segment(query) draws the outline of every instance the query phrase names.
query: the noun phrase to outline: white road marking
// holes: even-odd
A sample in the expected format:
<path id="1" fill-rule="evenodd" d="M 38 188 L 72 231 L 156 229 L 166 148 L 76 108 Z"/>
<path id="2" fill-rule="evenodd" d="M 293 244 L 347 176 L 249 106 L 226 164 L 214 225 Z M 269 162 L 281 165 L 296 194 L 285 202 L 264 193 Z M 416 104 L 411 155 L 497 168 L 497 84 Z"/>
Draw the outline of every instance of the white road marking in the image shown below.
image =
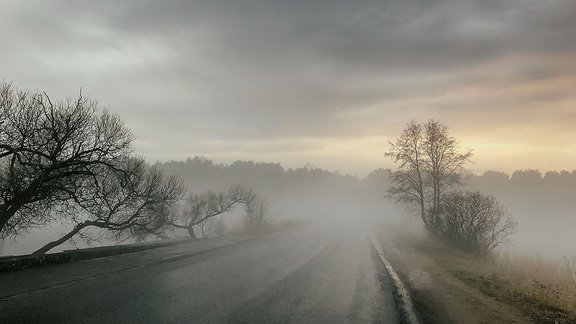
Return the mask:
<path id="1" fill-rule="evenodd" d="M 379 241 L 373 233 L 370 238 L 375 249 L 380 259 L 383 263 L 389 275 L 392 280 L 400 299 L 402 311 L 405 318 L 407 324 L 418 324 L 419 322 L 417 317 L 411 300 L 408 291 L 387 259 L 385 258 L 383 250 Z"/>

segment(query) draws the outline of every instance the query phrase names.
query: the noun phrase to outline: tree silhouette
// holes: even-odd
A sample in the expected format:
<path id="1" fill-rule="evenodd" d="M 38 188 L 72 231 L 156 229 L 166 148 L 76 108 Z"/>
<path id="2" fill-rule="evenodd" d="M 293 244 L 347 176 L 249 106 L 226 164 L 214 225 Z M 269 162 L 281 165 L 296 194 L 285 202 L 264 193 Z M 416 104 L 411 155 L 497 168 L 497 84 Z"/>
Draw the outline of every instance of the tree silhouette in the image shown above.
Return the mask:
<path id="1" fill-rule="evenodd" d="M 179 201 L 184 191 L 181 181 L 173 177 L 165 177 L 158 169 L 148 167 L 143 159 L 131 158 L 117 164 L 116 169 L 104 168 L 90 181 L 90 185 L 85 188 L 86 193 L 76 200 L 77 205 L 76 216 L 71 218 L 75 225 L 69 233 L 37 250 L 33 254 L 42 254 L 67 241 L 87 228 L 97 228 L 111 231 L 115 236 L 128 235 L 132 237 L 161 233 L 167 225 L 166 221 L 169 217 L 172 205 Z M 82 236 L 86 239 L 93 239 L 86 235 Z"/>
<path id="2" fill-rule="evenodd" d="M 463 176 L 463 165 L 468 162 L 472 154 L 470 150 L 460 154 L 458 150 L 458 143 L 448 132 L 448 128 L 439 122 L 430 119 L 425 125 L 412 121 L 407 124 L 401 136 L 394 142 L 390 142 L 390 150 L 384 154 L 399 166 L 393 171 L 390 179 L 391 183 L 389 191 L 389 197 L 399 201 L 417 205 L 419 209 L 421 218 L 426 227 L 433 231 L 437 217 L 438 210 L 443 194 L 452 187 L 462 182 Z"/>
<path id="3" fill-rule="evenodd" d="M 189 236 L 193 239 L 197 238 L 194 228 L 198 225 L 200 225 L 213 218 L 228 212 L 232 210 L 236 204 L 240 203 L 248 205 L 252 204 L 256 197 L 252 191 L 238 185 L 231 187 L 226 193 L 218 193 L 210 191 L 200 194 L 192 194 L 188 196 L 180 212 L 173 213 L 167 221 L 169 225 L 175 228 L 184 229 L 188 231 Z"/>
<path id="4" fill-rule="evenodd" d="M 115 161 L 125 158 L 131 151 L 132 135 L 119 117 L 103 110 L 98 109 L 97 102 L 81 95 L 77 98 L 54 102 L 44 93 L 32 93 L 18 90 L 9 84 L 0 84 L 0 236 L 17 235 L 20 230 L 43 225 L 53 220 L 56 214 L 61 213 L 65 214 L 70 203 L 80 198 L 88 182 L 104 168 L 116 169 Z"/>

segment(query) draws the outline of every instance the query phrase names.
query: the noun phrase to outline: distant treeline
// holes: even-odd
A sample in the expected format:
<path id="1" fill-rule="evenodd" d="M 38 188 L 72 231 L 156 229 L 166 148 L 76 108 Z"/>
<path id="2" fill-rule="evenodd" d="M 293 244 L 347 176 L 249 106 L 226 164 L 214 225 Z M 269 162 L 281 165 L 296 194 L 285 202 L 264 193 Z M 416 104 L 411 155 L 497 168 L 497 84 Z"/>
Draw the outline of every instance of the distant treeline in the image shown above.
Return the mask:
<path id="1" fill-rule="evenodd" d="M 182 161 L 172 161 L 156 163 L 159 167 L 169 174 L 180 176 L 191 190 L 200 189 L 221 189 L 235 183 L 242 183 L 250 187 L 263 192 L 280 193 L 293 190 L 301 190 L 307 187 L 312 188 L 320 185 L 378 187 L 384 188 L 388 186 L 391 172 L 389 169 L 376 169 L 363 178 L 351 175 L 347 175 L 307 165 L 299 168 L 284 168 L 281 164 L 277 163 L 246 161 L 236 161 L 230 164 L 217 163 L 207 157 L 195 157 Z M 466 181 L 473 186 L 484 187 L 519 186 L 529 189 L 542 188 L 556 188 L 560 190 L 572 189 L 576 190 L 576 171 L 550 171 L 543 173 L 537 170 L 517 170 L 510 175 L 504 172 L 496 171 L 487 171 L 480 175 L 470 174 Z"/>
<path id="2" fill-rule="evenodd" d="M 576 170 L 571 172 L 567 171 L 548 171 L 543 174 L 537 170 L 518 170 L 509 175 L 503 172 L 495 171 L 489 171 L 485 172 L 481 175 L 474 175 L 470 177 L 470 181 L 479 184 L 507 185 L 528 186 L 551 187 L 560 187 L 558 188 L 572 187 L 576 186 Z"/>
<path id="3" fill-rule="evenodd" d="M 361 213 L 371 215 L 383 219 L 391 215 L 401 216 L 404 212 L 390 200 L 384 199 L 389 188 L 391 171 L 387 169 L 377 169 L 362 178 L 310 166 L 295 168 L 285 168 L 277 163 L 238 161 L 228 164 L 215 162 L 206 157 L 196 157 L 181 161 L 172 161 L 156 164 L 168 174 L 182 178 L 190 192 L 201 192 L 209 189 L 222 190 L 233 184 L 241 183 L 260 193 L 271 202 L 273 217 L 279 216 L 287 218 L 299 215 L 303 218 L 310 218 L 322 213 L 321 217 L 335 217 L 339 215 L 356 215 Z M 576 208 L 576 172 L 563 171 L 559 172 L 551 171 L 542 173 L 536 170 L 520 170 L 509 174 L 497 171 L 488 171 L 479 175 L 469 174 L 465 181 L 468 189 L 492 195 L 506 207 L 514 218 L 519 222 L 518 233 L 512 237 L 514 247 L 532 253 L 541 253 L 558 257 L 559 253 L 573 248 L 576 223 L 574 212 Z"/>
<path id="4" fill-rule="evenodd" d="M 236 161 L 229 164 L 217 163 L 207 157 L 196 157 L 181 161 L 157 162 L 157 166 L 168 174 L 182 178 L 190 191 L 222 190 L 233 184 L 241 183 L 271 199 L 301 196 L 304 200 L 323 196 L 327 202 L 337 197 L 344 197 L 345 201 L 337 203 L 345 203 L 360 198 L 364 200 L 383 200 L 387 193 L 391 171 L 387 169 L 376 169 L 363 178 L 331 171 L 307 165 L 299 168 L 285 168 L 277 163 L 246 161 Z M 576 209 L 576 202 L 573 198 L 576 193 L 576 171 L 551 171 L 543 173 L 536 170 L 519 170 L 509 174 L 497 171 L 487 171 L 480 175 L 469 174 L 464 182 L 469 188 L 493 195 L 504 203 L 517 218 L 543 217 L 565 218 Z"/>
<path id="5" fill-rule="evenodd" d="M 212 189 L 217 190 L 235 183 L 241 183 L 255 190 L 272 194 L 278 194 L 315 188 L 319 186 L 337 188 L 347 187 L 351 185 L 361 185 L 363 181 L 356 176 L 346 175 L 311 166 L 307 166 L 294 169 L 290 168 L 286 169 L 277 163 L 246 161 L 236 161 L 230 164 L 216 163 L 209 158 L 201 157 L 196 157 L 181 161 L 170 161 L 155 164 L 168 174 L 177 175 L 183 179 L 190 191 Z"/>
<path id="6" fill-rule="evenodd" d="M 173 161 L 158 163 L 154 165 L 167 174 L 177 176 L 183 180 L 189 192 L 201 192 L 207 190 L 223 190 L 231 185 L 240 183 L 252 189 L 269 202 L 271 207 L 270 216 L 274 218 L 326 219 L 336 217 L 359 217 L 359 215 L 383 215 L 391 206 L 391 202 L 384 199 L 388 185 L 388 178 L 390 171 L 382 169 L 374 171 L 364 178 L 330 171 L 309 165 L 297 168 L 285 168 L 277 163 L 245 161 L 237 161 L 228 164 L 215 162 L 208 158 L 202 157 L 195 157 L 180 161 Z"/>

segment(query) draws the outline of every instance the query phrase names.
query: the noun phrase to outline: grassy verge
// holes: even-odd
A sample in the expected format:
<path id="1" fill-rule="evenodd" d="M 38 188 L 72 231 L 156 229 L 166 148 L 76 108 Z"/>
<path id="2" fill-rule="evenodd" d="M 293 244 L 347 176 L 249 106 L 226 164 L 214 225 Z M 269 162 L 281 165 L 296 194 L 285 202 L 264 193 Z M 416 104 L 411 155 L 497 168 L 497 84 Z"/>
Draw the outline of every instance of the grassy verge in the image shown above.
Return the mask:
<path id="1" fill-rule="evenodd" d="M 560 324 L 567 323 L 576 323 L 576 287 L 561 263 L 550 262 L 539 259 L 507 256 L 490 259 L 479 259 L 447 247 L 428 238 L 408 238 L 398 234 L 390 236 L 395 248 L 389 250 L 392 258 L 404 273 L 405 279 L 412 290 L 414 304 L 425 323 L 473 322 L 527 322 Z M 426 280 L 418 277 L 420 273 L 425 274 Z M 517 314 L 510 317 L 511 312 Z M 428 282 L 427 286 L 421 282 Z"/>
<path id="2" fill-rule="evenodd" d="M 576 323 L 576 287 L 569 279 L 561 264 L 534 258 L 505 256 L 488 262 L 481 260 L 460 261 L 452 266 L 450 270 L 452 274 L 467 283 L 475 286 L 487 295 L 504 300 L 514 305 L 530 316 L 536 323 Z"/>

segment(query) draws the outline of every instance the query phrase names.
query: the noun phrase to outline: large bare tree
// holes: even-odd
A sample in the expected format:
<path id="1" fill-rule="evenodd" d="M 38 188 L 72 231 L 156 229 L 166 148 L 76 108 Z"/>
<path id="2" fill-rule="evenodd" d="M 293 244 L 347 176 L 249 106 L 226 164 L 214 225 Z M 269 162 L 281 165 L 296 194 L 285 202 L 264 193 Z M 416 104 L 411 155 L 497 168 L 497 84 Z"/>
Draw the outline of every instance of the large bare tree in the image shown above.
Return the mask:
<path id="1" fill-rule="evenodd" d="M 422 221 L 428 229 L 433 230 L 434 224 L 437 220 L 438 207 L 444 193 L 449 189 L 463 181 L 463 165 L 469 161 L 472 154 L 470 150 L 460 154 L 457 141 L 449 133 L 447 127 L 438 121 L 431 120 L 424 124 L 412 121 L 407 124 L 401 136 L 395 141 L 390 143 L 390 150 L 384 154 L 399 166 L 392 174 L 391 179 L 392 185 L 389 190 L 389 196 L 397 200 L 418 206 Z"/>
<path id="2" fill-rule="evenodd" d="M 425 157 L 425 164 L 427 187 L 431 188 L 431 202 L 429 202 L 430 218 L 433 223 L 437 221 L 438 211 L 441 202 L 442 196 L 449 189 L 455 185 L 461 184 L 464 176 L 463 167 L 465 163 L 469 162 L 472 153 L 471 151 L 459 152 L 457 140 L 449 134 L 448 127 L 439 122 L 434 120 L 429 120 L 425 126 L 423 149 Z"/>
<path id="3" fill-rule="evenodd" d="M 19 231 L 51 222 L 56 212 L 66 209 L 66 203 L 78 198 L 89 181 L 104 168 L 114 169 L 116 161 L 123 159 L 131 152 L 132 135 L 119 117 L 104 110 L 99 109 L 96 102 L 81 95 L 76 98 L 54 102 L 44 93 L 35 93 L 20 91 L 9 84 L 1 83 L 0 88 L 0 237 L 16 235 Z"/>
<path id="4" fill-rule="evenodd" d="M 425 189 L 426 167 L 428 165 L 424 150 L 424 134 L 423 125 L 411 120 L 406 126 L 401 136 L 395 141 L 389 143 L 390 149 L 384 154 L 399 166 L 392 172 L 390 180 L 392 184 L 388 192 L 390 197 L 399 202 L 404 202 L 417 205 L 419 209 L 421 218 L 424 224 L 428 224 L 429 220 L 427 216 Z"/>
<path id="5" fill-rule="evenodd" d="M 149 166 L 140 158 L 129 158 L 119 163 L 115 169 L 101 168 L 100 172 L 92 176 L 84 194 L 76 199 L 77 215 L 71 218 L 75 226 L 69 233 L 37 250 L 34 254 L 42 254 L 65 242 L 74 236 L 81 234 L 84 229 L 92 228 L 103 229 L 117 237 L 124 235 L 136 237 L 148 234 L 160 234 L 165 228 L 173 205 L 180 200 L 184 191 L 182 182 L 174 177 L 166 177 L 157 169 Z M 83 238 L 90 239 L 90 236 L 85 234 Z"/>

